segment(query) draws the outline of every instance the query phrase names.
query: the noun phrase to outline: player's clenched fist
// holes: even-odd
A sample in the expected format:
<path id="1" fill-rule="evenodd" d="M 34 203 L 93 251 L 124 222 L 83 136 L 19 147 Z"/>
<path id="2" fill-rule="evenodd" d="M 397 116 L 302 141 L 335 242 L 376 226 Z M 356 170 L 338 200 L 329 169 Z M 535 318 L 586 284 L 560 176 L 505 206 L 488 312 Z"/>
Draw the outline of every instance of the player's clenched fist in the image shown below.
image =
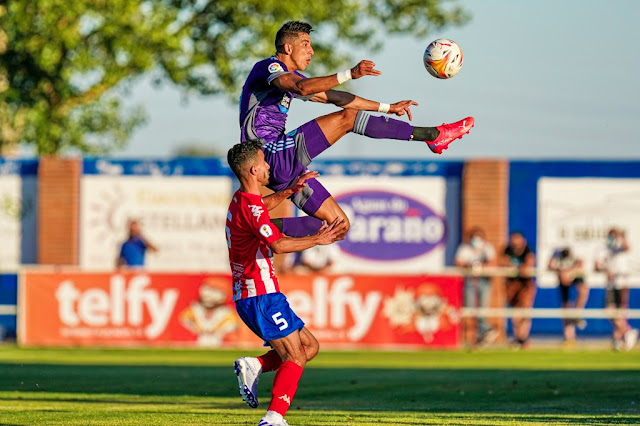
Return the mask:
<path id="1" fill-rule="evenodd" d="M 357 79 L 364 76 L 368 75 L 377 76 L 382 74 L 381 71 L 375 70 L 375 63 L 371 61 L 367 60 L 363 60 L 351 69 L 351 74 L 353 79 Z"/>

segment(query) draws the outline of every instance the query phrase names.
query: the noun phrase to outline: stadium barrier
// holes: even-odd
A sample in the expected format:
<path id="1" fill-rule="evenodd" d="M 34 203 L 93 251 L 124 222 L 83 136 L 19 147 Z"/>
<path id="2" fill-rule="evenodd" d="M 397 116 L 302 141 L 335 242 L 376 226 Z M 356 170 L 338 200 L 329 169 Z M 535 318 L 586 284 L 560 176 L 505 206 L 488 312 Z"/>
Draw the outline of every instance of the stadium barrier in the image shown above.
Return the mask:
<path id="1" fill-rule="evenodd" d="M 591 275 L 585 280 L 590 292 L 584 309 L 562 308 L 558 286 L 548 279 L 538 284 L 533 306 L 529 308 L 515 307 L 508 307 L 505 293 L 504 278 L 517 276 L 518 270 L 513 267 L 503 267 L 491 266 L 478 268 L 447 268 L 447 274 L 469 277 L 487 277 L 491 279 L 492 291 L 491 303 L 486 306 L 463 306 L 459 314 L 463 320 L 463 328 L 464 342 L 475 342 L 477 329 L 474 324 L 475 319 L 485 318 L 493 328 L 500 331 L 503 338 L 511 332 L 511 318 L 528 318 L 532 320 L 531 335 L 549 337 L 562 335 L 563 319 L 574 319 L 589 320 L 582 323 L 581 328 L 578 332 L 579 337 L 610 337 L 612 330 L 611 320 L 615 318 L 627 318 L 631 327 L 640 328 L 640 292 L 637 287 L 640 282 L 635 271 L 630 282 L 629 305 L 627 309 L 617 309 L 605 306 L 606 290 L 602 283 L 604 276 Z M 539 277 L 546 271 L 542 268 L 529 268 L 524 274 L 533 277 Z M 591 286 L 593 280 L 596 284 Z"/>
<path id="2" fill-rule="evenodd" d="M 473 308 L 465 307 L 460 310 L 461 317 L 470 317 L 475 318 L 480 317 L 503 318 L 521 317 L 532 318 L 547 318 L 574 319 L 578 318 L 585 319 L 591 318 L 604 319 L 624 318 L 631 319 L 640 319 L 640 309 L 590 308 L 592 309 L 562 308 Z"/>
<path id="3" fill-rule="evenodd" d="M 8 336 L 16 336 L 16 314 L 19 314 L 19 341 L 24 344 L 53 345 L 174 345 L 221 347 L 255 346 L 260 343 L 237 321 L 230 297 L 230 277 L 224 274 L 155 273 L 139 271 L 82 272 L 74 268 L 36 268 L 3 276 L 3 296 L 0 307 L 1 325 Z M 441 275 L 379 275 L 333 274 L 281 275 L 281 286 L 294 308 L 327 347 L 421 348 L 426 347 L 454 348 L 460 346 L 466 323 L 462 320 L 487 317 L 506 332 L 509 326 L 508 317 L 533 318 L 532 334 L 561 334 L 563 318 L 590 319 L 583 335 L 609 335 L 611 329 L 610 318 L 628 318 L 632 324 L 640 318 L 640 292 L 632 289 L 629 309 L 604 308 L 604 288 L 593 289 L 586 309 L 560 308 L 557 288 L 540 288 L 533 308 L 505 308 L 504 301 L 481 307 L 462 306 L 462 286 L 464 276 L 492 276 L 497 284 L 494 288 L 502 288 L 500 277 L 513 276 L 515 269 L 494 267 L 481 270 L 449 268 Z M 224 293 L 227 316 L 199 304 L 207 286 Z M 20 300 L 20 307 L 10 303 L 17 295 Z M 16 289 L 19 275 L 21 284 L 20 291 Z"/>
<path id="4" fill-rule="evenodd" d="M 19 342 L 24 345 L 59 346 L 147 346 L 260 347 L 262 342 L 243 325 L 235 312 L 231 298 L 231 276 L 227 274 L 154 273 L 131 270 L 103 272 L 28 270 L 21 273 L 19 292 Z M 338 274 L 282 275 L 279 279 L 281 290 L 287 295 L 290 305 L 326 347 L 343 348 L 386 348 L 390 349 L 455 348 L 460 344 L 460 320 L 459 315 L 462 279 L 456 276 L 396 275 L 389 276 Z"/>

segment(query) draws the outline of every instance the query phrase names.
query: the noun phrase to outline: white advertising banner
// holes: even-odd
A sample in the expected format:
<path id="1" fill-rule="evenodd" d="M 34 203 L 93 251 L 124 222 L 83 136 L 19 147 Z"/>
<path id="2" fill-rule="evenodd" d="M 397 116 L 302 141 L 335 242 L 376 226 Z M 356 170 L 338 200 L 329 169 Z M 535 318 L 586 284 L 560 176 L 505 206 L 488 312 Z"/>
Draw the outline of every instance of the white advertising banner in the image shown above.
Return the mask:
<path id="1" fill-rule="evenodd" d="M 445 210 L 446 180 L 440 177 L 340 176 L 324 176 L 319 179 L 331 193 L 350 219 L 351 227 L 346 239 L 337 244 L 339 249 L 333 257 L 332 271 L 340 273 L 371 273 L 392 274 L 419 273 L 441 271 L 445 264 L 445 253 L 446 233 Z"/>
<path id="2" fill-rule="evenodd" d="M 141 225 L 143 235 L 159 250 L 153 254 L 147 250 L 145 268 L 154 271 L 228 271 L 228 254 L 224 230 L 227 211 L 231 195 L 231 180 L 226 177 L 196 176 L 122 176 L 84 175 L 81 182 L 80 242 L 80 266 L 87 269 L 106 269 L 113 268 L 122 243 L 128 236 L 127 222 L 131 219 L 137 219 Z"/>
<path id="3" fill-rule="evenodd" d="M 542 287 L 557 287 L 557 276 L 546 268 L 554 251 L 566 247 L 570 248 L 575 255 L 583 260 L 586 274 L 586 282 L 591 287 L 601 287 L 606 284 L 604 274 L 594 272 L 595 260 L 598 252 L 603 249 L 609 229 L 615 227 L 625 232 L 631 250 L 626 255 L 631 273 L 630 287 L 640 287 L 640 179 L 604 178 L 541 178 L 538 183 L 538 237 L 537 242 L 538 284 Z"/>
<path id="4" fill-rule="evenodd" d="M 0 270 L 12 270 L 18 268 L 23 263 L 36 263 L 36 203 L 37 183 L 35 175 L 22 177 L 18 174 L 0 174 L 0 234 L 1 238 L 0 251 Z"/>

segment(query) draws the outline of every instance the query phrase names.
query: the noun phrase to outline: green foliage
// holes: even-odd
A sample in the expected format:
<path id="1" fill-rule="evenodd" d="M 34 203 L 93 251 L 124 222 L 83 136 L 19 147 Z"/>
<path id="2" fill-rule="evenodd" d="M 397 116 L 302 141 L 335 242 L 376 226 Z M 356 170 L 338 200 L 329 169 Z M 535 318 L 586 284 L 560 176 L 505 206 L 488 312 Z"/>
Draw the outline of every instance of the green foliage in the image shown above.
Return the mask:
<path id="1" fill-rule="evenodd" d="M 94 154 L 106 153 L 122 146 L 135 128 L 144 122 L 143 110 L 122 111 L 121 99 L 128 85 L 143 74 L 152 73 L 157 84 L 168 81 L 190 91 L 205 94 L 225 93 L 235 98 L 243 79 L 253 61 L 273 53 L 273 39 L 278 28 L 287 20 L 309 21 L 316 29 L 314 41 L 319 67 L 314 67 L 314 72 L 325 72 L 345 63 L 354 47 L 361 49 L 377 49 L 387 34 L 404 33 L 420 36 L 446 25 L 462 25 L 468 18 L 454 0 L 334 0 L 327 2 L 264 0 L 17 0 L 0 5 L 0 148 L 20 143 L 33 146 L 39 155 L 73 151 Z"/>

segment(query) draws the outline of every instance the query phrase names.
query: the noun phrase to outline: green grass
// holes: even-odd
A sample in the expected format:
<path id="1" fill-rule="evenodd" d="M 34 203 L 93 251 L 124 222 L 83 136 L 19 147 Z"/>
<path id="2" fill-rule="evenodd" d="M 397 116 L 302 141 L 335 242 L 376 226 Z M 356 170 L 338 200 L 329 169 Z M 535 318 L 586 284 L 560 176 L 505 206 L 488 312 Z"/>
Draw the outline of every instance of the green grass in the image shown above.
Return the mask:
<path id="1" fill-rule="evenodd" d="M 640 424 L 640 357 L 638 352 L 615 353 L 608 351 L 523 351 L 496 350 L 475 352 L 323 352 L 308 366 L 287 419 L 291 425 L 580 425 Z M 257 352 L 186 350 L 19 349 L 13 346 L 0 346 L 0 425 L 256 425 L 268 404 L 273 373 L 264 375 L 260 387 L 261 407 L 251 411 L 239 398 L 231 364 L 236 357 Z"/>

